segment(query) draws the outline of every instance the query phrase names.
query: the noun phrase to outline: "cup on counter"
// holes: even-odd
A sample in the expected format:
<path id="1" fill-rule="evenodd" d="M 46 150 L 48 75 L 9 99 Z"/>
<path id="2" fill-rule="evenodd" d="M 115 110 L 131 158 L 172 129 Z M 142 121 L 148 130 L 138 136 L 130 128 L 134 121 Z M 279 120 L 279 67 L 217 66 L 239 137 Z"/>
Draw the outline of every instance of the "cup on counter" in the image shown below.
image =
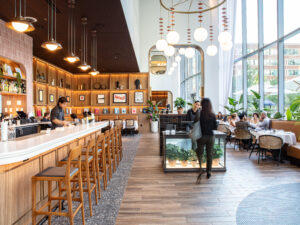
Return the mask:
<path id="1" fill-rule="evenodd" d="M 47 128 L 46 130 L 46 134 L 50 134 L 51 132 L 51 128 Z"/>
<path id="2" fill-rule="evenodd" d="M 165 131 L 166 135 L 170 135 L 170 130 L 167 130 Z"/>
<path id="3" fill-rule="evenodd" d="M 20 124 L 20 120 L 17 120 L 17 126 L 20 126 L 21 122 Z"/>
<path id="4" fill-rule="evenodd" d="M 174 128 L 172 131 L 171 129 L 171 134 L 174 135 L 176 134 L 176 130 Z"/>

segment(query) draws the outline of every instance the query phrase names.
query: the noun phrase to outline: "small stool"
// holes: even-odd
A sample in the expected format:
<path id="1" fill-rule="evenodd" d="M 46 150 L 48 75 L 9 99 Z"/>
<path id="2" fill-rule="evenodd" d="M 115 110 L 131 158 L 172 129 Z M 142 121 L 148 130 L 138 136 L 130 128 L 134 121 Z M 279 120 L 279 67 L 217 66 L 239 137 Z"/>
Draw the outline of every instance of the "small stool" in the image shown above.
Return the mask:
<path id="1" fill-rule="evenodd" d="M 51 215 L 69 217 L 70 223 L 72 225 L 74 224 L 74 217 L 81 208 L 82 216 L 82 224 L 85 224 L 83 193 L 81 174 L 81 145 L 71 150 L 69 154 L 68 158 L 66 162 L 66 168 L 62 167 L 50 167 L 43 171 L 32 177 L 32 224 L 35 225 L 36 223 L 36 216 L 41 215 L 48 215 L 49 225 L 51 225 Z M 42 206 L 38 209 L 36 209 L 36 183 L 39 181 L 48 181 L 48 201 Z M 67 200 L 68 206 L 68 212 L 52 212 L 52 208 L 51 203 L 52 200 Z M 66 186 L 66 197 L 57 196 L 52 196 L 52 182 L 54 181 L 58 182 L 60 186 L 63 181 Z M 72 201 L 76 201 L 81 202 L 73 213 L 72 206 Z M 78 189 L 71 189 L 71 182 L 73 182 L 76 177 L 76 184 L 78 184 Z M 76 191 L 79 192 L 79 198 L 72 198 L 72 192 Z M 76 159 L 76 164 L 70 162 Z M 48 211 L 41 211 L 47 208 L 48 205 Z"/>
<path id="2" fill-rule="evenodd" d="M 87 192 L 88 194 L 89 202 L 90 216 L 92 216 L 92 199 L 91 195 L 94 190 L 96 204 L 98 204 L 97 190 L 96 183 L 97 185 L 96 171 L 95 160 L 94 162 L 95 141 L 96 140 L 92 139 L 88 141 L 87 147 L 84 147 L 84 148 L 81 153 L 82 155 L 81 163 L 82 177 L 82 182 L 87 184 L 85 185 L 87 185 L 86 189 L 83 189 L 83 192 Z M 67 160 L 68 159 L 64 159 L 57 164 L 60 166 L 62 166 L 66 164 Z M 76 160 L 73 160 L 71 163 L 77 164 Z M 59 186 L 59 192 L 64 189 Z"/>

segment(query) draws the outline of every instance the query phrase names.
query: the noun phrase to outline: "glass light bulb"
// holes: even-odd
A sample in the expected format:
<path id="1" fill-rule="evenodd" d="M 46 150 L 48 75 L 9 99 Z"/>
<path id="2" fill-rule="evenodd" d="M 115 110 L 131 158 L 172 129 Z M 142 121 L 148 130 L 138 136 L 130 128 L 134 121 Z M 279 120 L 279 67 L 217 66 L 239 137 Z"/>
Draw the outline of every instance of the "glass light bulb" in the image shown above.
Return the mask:
<path id="1" fill-rule="evenodd" d="M 67 59 L 70 63 L 74 63 L 76 60 L 76 58 L 74 57 L 68 57 Z"/>
<path id="2" fill-rule="evenodd" d="M 164 54 L 167 56 L 173 56 L 175 52 L 175 48 L 172 46 L 168 45 L 164 51 Z"/>
<path id="3" fill-rule="evenodd" d="M 220 45 L 222 50 L 224 51 L 228 51 L 232 49 L 233 45 L 232 41 L 228 42 L 222 43 Z"/>
<path id="4" fill-rule="evenodd" d="M 77 67 L 84 71 L 88 70 L 89 68 L 90 70 L 90 66 L 85 64 L 83 64 Z"/>
<path id="5" fill-rule="evenodd" d="M 165 49 L 168 45 L 167 41 L 163 39 L 161 39 L 157 41 L 156 44 L 156 49 L 160 51 L 164 51 Z"/>
<path id="6" fill-rule="evenodd" d="M 172 65 L 174 67 L 176 67 L 177 66 L 177 62 L 173 62 Z"/>
<path id="7" fill-rule="evenodd" d="M 55 51 L 58 47 L 58 45 L 56 44 L 46 44 L 46 48 L 51 51 Z"/>
<path id="8" fill-rule="evenodd" d="M 175 58 L 176 63 L 177 62 L 180 62 L 181 60 L 181 58 L 178 54 Z"/>
<path id="9" fill-rule="evenodd" d="M 179 54 L 182 55 L 186 54 L 185 53 L 185 48 L 180 48 L 179 50 Z"/>
<path id="10" fill-rule="evenodd" d="M 199 42 L 202 42 L 206 40 L 208 35 L 208 33 L 206 29 L 202 27 L 197 28 L 194 32 L 194 39 Z"/>
<path id="11" fill-rule="evenodd" d="M 215 56 L 217 54 L 218 50 L 216 46 L 214 45 L 210 45 L 208 46 L 206 51 L 209 56 Z"/>
<path id="12" fill-rule="evenodd" d="M 13 25 L 14 29 L 20 32 L 23 32 L 27 30 L 29 26 L 27 23 L 16 21 L 17 22 L 12 22 L 12 27 Z"/>
<path id="13" fill-rule="evenodd" d="M 195 55 L 195 49 L 191 47 L 188 47 L 185 52 L 185 57 L 190 58 L 194 57 Z"/>
<path id="14" fill-rule="evenodd" d="M 179 42 L 180 38 L 179 33 L 173 30 L 173 31 L 168 32 L 167 36 L 166 37 L 168 43 L 171 44 L 177 44 Z"/>
<path id="15" fill-rule="evenodd" d="M 218 39 L 220 43 L 229 43 L 232 39 L 232 38 L 231 34 L 227 31 L 225 31 L 221 32 L 218 36 Z"/>

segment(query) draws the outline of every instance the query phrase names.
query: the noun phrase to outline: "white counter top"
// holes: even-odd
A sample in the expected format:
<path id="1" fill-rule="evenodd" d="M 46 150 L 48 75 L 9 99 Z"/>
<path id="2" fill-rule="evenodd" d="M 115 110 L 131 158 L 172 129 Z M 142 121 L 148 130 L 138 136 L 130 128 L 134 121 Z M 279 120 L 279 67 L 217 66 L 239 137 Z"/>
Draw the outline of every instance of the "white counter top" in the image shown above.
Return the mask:
<path id="1" fill-rule="evenodd" d="M 72 126 L 63 128 L 59 128 L 55 130 L 52 130 L 50 134 L 37 134 L 25 137 L 18 138 L 13 141 L 0 142 L 0 165 L 3 165 L 23 161 L 47 151 L 60 146 L 66 143 L 98 130 L 104 127 L 108 126 L 108 122 L 98 122 L 93 124 Z"/>

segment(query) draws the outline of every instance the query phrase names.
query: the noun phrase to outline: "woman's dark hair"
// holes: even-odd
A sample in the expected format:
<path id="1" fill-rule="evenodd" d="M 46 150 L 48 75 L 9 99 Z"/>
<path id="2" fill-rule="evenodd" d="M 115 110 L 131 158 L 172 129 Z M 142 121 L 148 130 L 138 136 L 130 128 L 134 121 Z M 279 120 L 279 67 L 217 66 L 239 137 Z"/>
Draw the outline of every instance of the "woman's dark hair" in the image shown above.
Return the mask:
<path id="1" fill-rule="evenodd" d="M 207 98 L 203 98 L 201 102 L 202 109 L 201 111 L 203 114 L 204 119 L 207 120 L 214 116 L 214 114 L 212 110 L 212 106 L 211 101 Z"/>
<path id="2" fill-rule="evenodd" d="M 231 115 L 232 119 L 235 119 L 237 117 L 235 116 L 237 115 L 233 114 Z"/>
<path id="3" fill-rule="evenodd" d="M 83 116 L 86 117 L 88 117 L 88 112 L 83 112 Z"/>
<path id="4" fill-rule="evenodd" d="M 259 114 L 257 113 L 253 113 L 253 118 L 255 114 L 259 119 Z"/>
<path id="5" fill-rule="evenodd" d="M 77 119 L 77 115 L 74 113 L 72 113 L 71 116 L 72 119 Z"/>
<path id="6" fill-rule="evenodd" d="M 62 104 L 67 102 L 67 99 L 64 97 L 60 97 L 58 100 L 57 106 L 58 104 L 58 107 L 60 102 Z"/>
<path id="7" fill-rule="evenodd" d="M 200 103 L 200 101 L 199 100 L 195 100 L 194 103 Z"/>

